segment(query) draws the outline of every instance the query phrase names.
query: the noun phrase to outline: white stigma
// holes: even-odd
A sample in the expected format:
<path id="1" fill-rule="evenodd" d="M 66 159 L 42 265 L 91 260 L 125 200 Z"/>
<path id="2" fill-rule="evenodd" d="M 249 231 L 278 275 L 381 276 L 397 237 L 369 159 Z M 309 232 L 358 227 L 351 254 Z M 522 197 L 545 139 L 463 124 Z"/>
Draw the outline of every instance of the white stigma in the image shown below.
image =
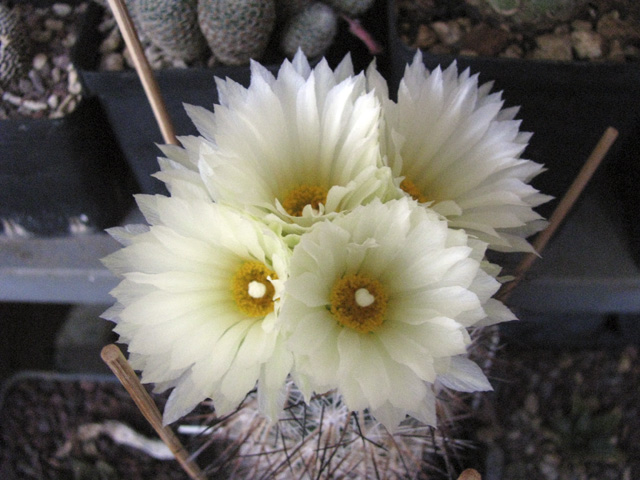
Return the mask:
<path id="1" fill-rule="evenodd" d="M 365 288 L 359 288 L 355 293 L 355 300 L 359 307 L 367 307 L 375 302 L 375 297 Z"/>
<path id="2" fill-rule="evenodd" d="M 251 281 L 248 286 L 248 293 L 251 297 L 256 299 L 263 298 L 267 291 L 267 287 L 263 283 L 256 281 Z"/>

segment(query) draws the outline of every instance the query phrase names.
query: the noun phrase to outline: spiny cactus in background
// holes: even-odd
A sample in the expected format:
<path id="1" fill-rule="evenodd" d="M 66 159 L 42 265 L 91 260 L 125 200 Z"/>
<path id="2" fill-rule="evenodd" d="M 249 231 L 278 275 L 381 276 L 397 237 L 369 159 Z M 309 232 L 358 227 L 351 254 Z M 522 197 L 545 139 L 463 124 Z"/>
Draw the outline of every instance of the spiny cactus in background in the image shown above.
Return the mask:
<path id="1" fill-rule="evenodd" d="M 361 15 L 371 8 L 374 4 L 374 0 L 323 0 L 324 2 L 332 7 L 339 12 L 351 16 L 357 16 Z"/>
<path id="2" fill-rule="evenodd" d="M 0 86 L 6 87 L 10 83 L 24 74 L 28 69 L 30 62 L 30 40 L 26 28 L 23 24 L 18 16 L 7 6 L 0 4 Z"/>
<path id="3" fill-rule="evenodd" d="M 590 0 L 471 0 L 466 0 L 466 3 L 474 7 L 486 18 L 492 18 L 510 24 L 520 26 L 534 26 L 540 29 L 546 29 L 571 18 L 579 9 L 587 4 Z"/>
<path id="4" fill-rule="evenodd" d="M 299 47 L 304 52 L 307 57 L 313 57 L 322 55 L 331 44 L 337 32 L 338 26 L 338 18 L 336 12 L 328 5 L 318 2 L 313 2 L 301 11 L 289 19 L 284 29 L 281 44 L 282 51 L 289 57 L 294 56 Z"/>
<path id="5" fill-rule="evenodd" d="M 198 0 L 198 19 L 200 27 L 214 56 L 222 62 L 228 65 L 240 65 L 248 63 L 250 59 L 259 59 L 265 51 L 275 24 L 275 0 Z"/>
<path id="6" fill-rule="evenodd" d="M 134 7 L 136 16 L 140 26 L 149 41 L 171 56 L 182 59 L 188 62 L 200 58 L 207 49 L 206 41 L 198 27 L 197 0 L 137 0 Z"/>

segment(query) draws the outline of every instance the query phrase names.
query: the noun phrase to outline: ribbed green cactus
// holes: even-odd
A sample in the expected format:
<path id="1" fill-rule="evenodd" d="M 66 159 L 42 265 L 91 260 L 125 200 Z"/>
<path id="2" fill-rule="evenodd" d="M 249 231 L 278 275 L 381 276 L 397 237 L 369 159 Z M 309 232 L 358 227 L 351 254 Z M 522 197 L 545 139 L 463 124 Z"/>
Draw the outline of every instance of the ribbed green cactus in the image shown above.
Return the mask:
<path id="1" fill-rule="evenodd" d="M 337 13 L 329 6 L 319 2 L 314 2 L 299 13 L 291 18 L 286 25 L 281 42 L 281 47 L 284 54 L 290 57 L 294 55 L 299 48 L 304 52 L 307 57 L 313 57 L 322 55 L 331 44 L 337 32 L 338 24 Z"/>
<path id="2" fill-rule="evenodd" d="M 259 59 L 265 51 L 275 24 L 275 0 L 198 0 L 198 18 L 200 27 L 214 56 L 222 62 L 229 65 L 240 65 L 248 63 L 250 59 Z"/>
<path id="3" fill-rule="evenodd" d="M 16 79 L 23 75 L 28 69 L 30 62 L 30 40 L 26 29 L 17 14 L 3 4 L 0 4 L 0 86 L 6 86 Z"/>
<path id="4" fill-rule="evenodd" d="M 171 56 L 182 59 L 188 62 L 200 58 L 207 49 L 206 42 L 198 27 L 197 0 L 137 0 L 134 7 L 136 16 L 140 26 L 146 36 L 152 43 Z"/>
<path id="5" fill-rule="evenodd" d="M 357 16 L 361 15 L 371 8 L 374 4 L 374 0 L 323 0 L 324 2 L 332 7 L 339 12 L 351 16 Z"/>

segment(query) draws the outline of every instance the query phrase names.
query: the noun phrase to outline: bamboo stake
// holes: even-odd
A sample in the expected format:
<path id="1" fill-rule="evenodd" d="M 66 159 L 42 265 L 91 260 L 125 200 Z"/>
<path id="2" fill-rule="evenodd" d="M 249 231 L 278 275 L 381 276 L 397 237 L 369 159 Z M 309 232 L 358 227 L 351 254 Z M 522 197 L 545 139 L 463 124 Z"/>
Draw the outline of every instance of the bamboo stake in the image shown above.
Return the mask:
<path id="1" fill-rule="evenodd" d="M 593 150 L 575 179 L 555 209 L 550 218 L 547 228 L 538 235 L 533 243 L 533 247 L 536 253 L 528 253 L 519 264 L 513 274 L 515 278 L 508 283 L 504 284 L 495 297 L 504 303 L 544 249 L 551 238 L 562 223 L 570 211 L 618 136 L 618 131 L 610 126 L 604 133 Z"/>
<path id="2" fill-rule="evenodd" d="M 126 6 L 123 0 L 107 0 L 120 30 L 124 40 L 130 52 L 138 75 L 140 79 L 149 102 L 151 106 L 165 143 L 177 145 L 178 141 L 177 139 L 158 86 L 153 74 Z"/>
<path id="3" fill-rule="evenodd" d="M 189 477 L 194 480 L 206 480 L 206 476 L 194 461 L 190 459 L 186 450 L 170 428 L 162 424 L 162 417 L 155 403 L 143 386 L 132 368 L 116 344 L 105 345 L 101 352 L 101 356 L 103 360 L 116 376 L 134 401 L 137 407 L 171 451 Z"/>

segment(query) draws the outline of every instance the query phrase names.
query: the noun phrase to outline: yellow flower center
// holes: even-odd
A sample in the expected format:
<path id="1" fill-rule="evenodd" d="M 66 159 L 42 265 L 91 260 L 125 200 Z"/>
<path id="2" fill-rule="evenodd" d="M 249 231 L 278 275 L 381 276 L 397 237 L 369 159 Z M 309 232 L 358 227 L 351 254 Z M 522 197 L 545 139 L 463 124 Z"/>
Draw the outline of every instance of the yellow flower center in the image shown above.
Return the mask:
<path id="1" fill-rule="evenodd" d="M 400 184 L 400 188 L 414 199 L 421 203 L 424 203 L 430 201 L 427 197 L 423 195 L 419 188 L 409 179 L 405 178 Z"/>
<path id="2" fill-rule="evenodd" d="M 262 263 L 254 261 L 247 261 L 241 266 L 232 278 L 232 294 L 236 304 L 242 313 L 252 318 L 263 317 L 270 313 L 274 310 L 274 304 L 273 297 L 275 293 L 274 286 L 269 279 L 277 279 L 277 275 Z"/>
<path id="3" fill-rule="evenodd" d="M 328 192 L 326 188 L 320 186 L 308 185 L 303 185 L 294 189 L 288 193 L 282 204 L 287 213 L 293 216 L 302 216 L 303 209 L 307 205 L 311 205 L 313 209 L 318 209 L 319 205 L 326 203 L 327 196 Z"/>
<path id="4" fill-rule="evenodd" d="M 362 333 L 369 333 L 378 330 L 384 322 L 388 302 L 388 298 L 381 283 L 365 275 L 351 274 L 343 277 L 334 284 L 330 298 L 331 303 L 330 310 L 336 320 L 342 325 Z"/>

